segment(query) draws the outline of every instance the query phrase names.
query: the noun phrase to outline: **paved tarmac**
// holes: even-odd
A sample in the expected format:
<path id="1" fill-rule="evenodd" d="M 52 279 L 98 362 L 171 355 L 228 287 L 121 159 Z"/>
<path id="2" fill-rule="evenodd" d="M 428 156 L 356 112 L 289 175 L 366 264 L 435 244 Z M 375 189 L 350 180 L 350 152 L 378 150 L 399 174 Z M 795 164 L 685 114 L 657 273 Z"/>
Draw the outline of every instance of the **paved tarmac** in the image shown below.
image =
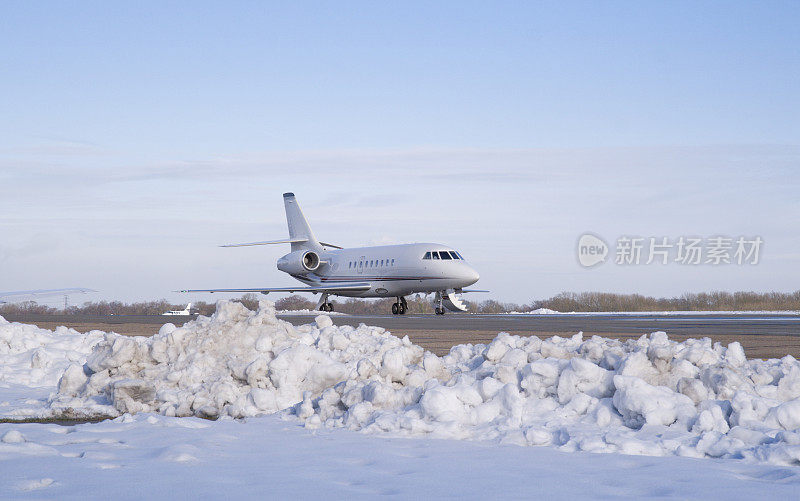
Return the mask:
<path id="1" fill-rule="evenodd" d="M 491 315 L 473 314 L 419 315 L 331 315 L 334 324 L 357 326 L 362 323 L 386 328 L 391 331 L 470 331 L 524 333 L 575 333 L 579 331 L 595 333 L 645 334 L 662 329 L 668 333 L 700 337 L 714 335 L 742 335 L 800 336 L 800 314 L 696 314 L 658 315 L 646 313 L 631 314 L 572 314 L 550 315 Z M 171 322 L 179 325 L 193 318 L 189 316 L 142 316 L 122 315 L 100 316 L 78 315 L 21 315 L 7 316 L 7 320 L 31 323 L 54 322 L 68 325 L 80 323 L 117 324 L 160 324 Z M 296 325 L 312 322 L 316 315 L 299 315 L 291 314 L 278 316 Z"/>
<path id="2" fill-rule="evenodd" d="M 599 314 L 531 315 L 501 315 L 455 314 L 441 316 L 407 314 L 402 316 L 386 315 L 331 316 L 335 324 L 356 326 L 361 323 L 383 327 L 389 330 L 485 331 L 502 332 L 558 332 L 575 333 L 581 331 L 588 333 L 596 332 L 601 333 L 644 334 L 661 330 L 671 333 L 699 337 L 717 334 L 738 335 L 767 335 L 800 336 L 800 315 L 752 314 L 672 315 L 636 314 L 616 315 Z M 287 315 L 282 318 L 296 325 L 313 321 L 314 315 Z"/>

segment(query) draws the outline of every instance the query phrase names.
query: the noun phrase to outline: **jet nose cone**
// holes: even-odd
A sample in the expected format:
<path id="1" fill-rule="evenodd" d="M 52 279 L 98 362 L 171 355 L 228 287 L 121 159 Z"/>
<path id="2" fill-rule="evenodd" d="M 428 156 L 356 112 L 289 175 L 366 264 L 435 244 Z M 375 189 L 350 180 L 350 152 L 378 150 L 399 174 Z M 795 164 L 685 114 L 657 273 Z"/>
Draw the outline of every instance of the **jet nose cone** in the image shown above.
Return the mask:
<path id="1" fill-rule="evenodd" d="M 480 278 L 478 273 L 472 267 L 467 267 L 464 273 L 464 278 L 466 282 L 466 286 L 471 285 L 477 282 Z"/>

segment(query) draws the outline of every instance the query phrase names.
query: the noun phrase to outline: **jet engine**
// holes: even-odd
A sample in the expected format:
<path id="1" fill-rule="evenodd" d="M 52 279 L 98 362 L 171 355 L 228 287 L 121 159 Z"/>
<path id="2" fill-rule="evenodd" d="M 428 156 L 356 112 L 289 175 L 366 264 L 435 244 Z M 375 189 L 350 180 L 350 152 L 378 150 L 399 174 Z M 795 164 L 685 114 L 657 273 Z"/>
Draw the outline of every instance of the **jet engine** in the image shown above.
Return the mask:
<path id="1" fill-rule="evenodd" d="M 315 251 L 299 250 L 286 255 L 280 258 L 277 263 L 277 268 L 281 271 L 285 272 L 291 275 L 303 275 L 318 269 L 322 262 L 319 255 Z"/>

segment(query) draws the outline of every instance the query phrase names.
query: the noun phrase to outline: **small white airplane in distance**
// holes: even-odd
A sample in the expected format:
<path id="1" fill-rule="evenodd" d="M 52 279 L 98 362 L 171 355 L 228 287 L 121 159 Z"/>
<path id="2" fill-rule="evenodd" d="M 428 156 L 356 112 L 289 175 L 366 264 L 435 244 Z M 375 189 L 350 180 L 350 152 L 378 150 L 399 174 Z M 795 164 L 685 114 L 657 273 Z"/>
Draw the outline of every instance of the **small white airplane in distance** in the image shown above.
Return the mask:
<path id="1" fill-rule="evenodd" d="M 162 315 L 167 316 L 187 316 L 192 315 L 191 310 L 192 302 L 188 303 L 184 310 L 174 310 L 168 311 L 162 314 Z"/>
<path id="2" fill-rule="evenodd" d="M 96 290 L 85 288 L 65 288 L 61 289 L 49 289 L 27 290 L 18 291 L 0 292 L 0 304 L 5 304 L 9 302 L 17 302 L 29 300 L 34 300 L 37 298 L 57 296 L 66 296 L 72 294 L 82 294 L 94 292 L 98 292 Z"/>
<path id="3" fill-rule="evenodd" d="M 414 293 L 435 293 L 435 312 L 440 315 L 447 309 L 458 312 L 468 310 L 458 294 L 468 292 L 489 292 L 464 289 L 478 281 L 479 275 L 464 259 L 460 253 L 445 245 L 430 243 L 422 243 L 354 248 L 345 248 L 318 241 L 314 236 L 292 192 L 283 195 L 289 235 L 288 239 L 225 245 L 221 247 L 238 247 L 289 243 L 292 251 L 277 260 L 277 269 L 308 285 L 304 287 L 253 288 L 233 289 L 192 289 L 179 292 L 237 293 L 302 292 L 321 293 L 317 308 L 322 311 L 333 311 L 333 306 L 328 300 L 329 296 L 369 298 L 397 297 L 391 308 L 392 314 L 405 314 L 408 308 L 405 296 Z"/>

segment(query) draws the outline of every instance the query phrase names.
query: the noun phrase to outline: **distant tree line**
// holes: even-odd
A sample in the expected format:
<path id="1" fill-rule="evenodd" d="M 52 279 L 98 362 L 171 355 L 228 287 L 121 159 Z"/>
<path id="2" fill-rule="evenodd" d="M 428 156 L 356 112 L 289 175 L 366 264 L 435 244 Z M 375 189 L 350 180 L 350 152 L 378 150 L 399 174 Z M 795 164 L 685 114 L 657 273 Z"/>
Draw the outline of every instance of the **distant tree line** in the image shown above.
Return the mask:
<path id="1" fill-rule="evenodd" d="M 800 310 L 800 291 L 787 293 L 775 292 L 760 293 L 754 292 L 719 292 L 688 293 L 672 298 L 658 298 L 636 294 L 621 294 L 598 292 L 584 292 L 580 293 L 564 292 L 547 299 L 535 300 L 528 304 L 505 303 L 490 299 L 478 302 L 466 300 L 470 312 L 487 313 L 527 312 L 543 308 L 561 312 L 642 311 L 731 311 L 764 310 L 779 311 Z M 171 310 L 182 310 L 186 303 L 174 304 L 162 299 L 155 301 L 125 303 L 118 301 L 85 302 L 82 306 L 69 306 L 66 314 L 99 315 L 159 315 Z M 353 298 L 333 299 L 334 311 L 352 314 L 387 314 L 395 298 L 368 300 Z M 31 314 L 64 314 L 62 309 L 30 302 L 0 304 L 0 315 Z M 316 310 L 316 298 L 298 295 L 292 295 L 276 300 L 275 305 L 278 310 Z M 432 296 L 417 294 L 406 297 L 410 313 L 433 313 Z M 208 316 L 215 312 L 215 303 L 192 302 L 192 312 Z M 256 294 L 247 294 L 235 300 L 252 310 L 257 308 L 260 296 Z"/>
<path id="2" fill-rule="evenodd" d="M 775 311 L 800 310 L 800 291 L 786 293 L 776 292 L 731 292 L 717 291 L 715 292 L 688 293 L 672 298 L 658 298 L 634 294 L 619 294 L 596 292 L 573 293 L 565 292 L 548 299 L 533 302 L 528 309 L 547 308 L 563 312 L 636 311 L 747 311 L 768 310 Z"/>

